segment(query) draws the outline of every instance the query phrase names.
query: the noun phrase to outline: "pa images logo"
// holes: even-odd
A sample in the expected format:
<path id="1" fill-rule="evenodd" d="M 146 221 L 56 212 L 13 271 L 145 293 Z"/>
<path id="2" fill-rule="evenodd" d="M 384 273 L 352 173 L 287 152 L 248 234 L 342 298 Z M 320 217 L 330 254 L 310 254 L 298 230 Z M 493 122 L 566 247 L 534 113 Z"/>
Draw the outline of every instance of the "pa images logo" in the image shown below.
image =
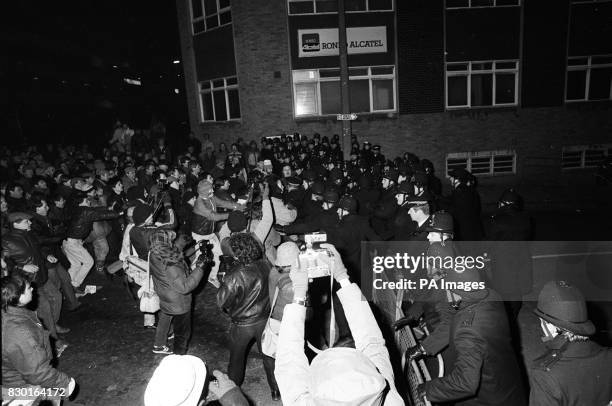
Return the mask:
<path id="1" fill-rule="evenodd" d="M 320 39 L 318 33 L 306 33 L 302 35 L 302 52 L 315 52 L 320 51 Z"/>

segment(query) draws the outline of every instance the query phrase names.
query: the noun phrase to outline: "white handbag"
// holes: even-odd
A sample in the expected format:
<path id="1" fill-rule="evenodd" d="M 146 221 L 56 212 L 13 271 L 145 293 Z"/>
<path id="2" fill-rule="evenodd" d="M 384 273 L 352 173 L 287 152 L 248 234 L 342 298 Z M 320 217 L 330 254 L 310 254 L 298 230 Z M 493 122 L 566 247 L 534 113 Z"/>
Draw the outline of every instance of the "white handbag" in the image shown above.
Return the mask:
<path id="1" fill-rule="evenodd" d="M 277 347 L 279 335 L 280 331 L 281 321 L 271 318 L 278 296 L 279 292 L 279 288 L 277 285 L 275 292 L 273 302 L 271 306 L 270 313 L 268 317 L 266 325 L 262 334 L 261 344 L 262 352 L 266 355 L 274 358 L 276 354 Z"/>
<path id="2" fill-rule="evenodd" d="M 155 313 L 160 310 L 160 299 L 154 289 L 151 289 L 151 280 L 148 261 L 147 262 L 147 271 L 146 275 L 147 281 L 147 287 L 143 286 L 139 291 L 140 303 L 140 311 L 144 313 Z"/>

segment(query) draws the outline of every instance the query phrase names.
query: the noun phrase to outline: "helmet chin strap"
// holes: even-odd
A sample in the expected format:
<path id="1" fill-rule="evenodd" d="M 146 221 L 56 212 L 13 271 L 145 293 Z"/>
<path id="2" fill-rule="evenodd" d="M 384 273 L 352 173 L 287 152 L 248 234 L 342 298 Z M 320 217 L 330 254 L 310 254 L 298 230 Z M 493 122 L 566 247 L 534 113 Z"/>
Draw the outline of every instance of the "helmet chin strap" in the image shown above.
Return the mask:
<path id="1" fill-rule="evenodd" d="M 447 298 L 450 305 L 454 310 L 459 310 L 460 305 L 461 301 L 461 297 L 460 296 L 455 294 L 449 290 L 447 288 L 446 292 L 447 294 Z"/>
<path id="2" fill-rule="evenodd" d="M 540 318 L 540 321 L 541 327 L 544 333 L 544 336 L 540 339 L 545 343 L 551 341 L 559 334 L 558 330 L 555 326 Z"/>

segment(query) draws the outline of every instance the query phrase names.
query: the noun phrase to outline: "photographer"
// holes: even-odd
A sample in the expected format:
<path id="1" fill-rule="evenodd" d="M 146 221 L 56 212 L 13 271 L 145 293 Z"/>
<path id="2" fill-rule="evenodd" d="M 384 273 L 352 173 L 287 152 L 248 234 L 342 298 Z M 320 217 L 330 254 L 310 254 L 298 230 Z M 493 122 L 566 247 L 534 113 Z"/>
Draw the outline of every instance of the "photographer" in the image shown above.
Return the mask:
<path id="1" fill-rule="evenodd" d="M 159 354 L 169 354 L 173 353 L 167 345 L 168 333 L 171 323 L 174 323 L 174 353 L 182 355 L 186 353 L 191 331 L 191 311 L 192 297 L 191 293 L 199 284 L 204 274 L 205 261 L 203 257 L 199 257 L 192 272 L 185 261 L 182 250 L 174 244 L 176 233 L 169 230 L 158 229 L 150 237 L 150 252 L 149 265 L 155 288 L 160 300 L 160 306 L 159 321 L 157 327 L 153 352 Z"/>
<path id="2" fill-rule="evenodd" d="M 231 317 L 231 325 L 229 335 L 230 357 L 228 372 L 229 377 L 239 386 L 243 383 L 246 365 L 247 352 L 251 343 L 255 340 L 261 354 L 261 337 L 266 324 L 270 308 L 268 289 L 268 278 L 270 271 L 270 264 L 263 256 L 263 250 L 261 245 L 252 234 L 244 233 L 239 233 L 232 235 L 223 241 L 223 253 L 233 258 L 235 264 L 226 274 L 222 285 L 217 294 L 217 302 L 219 307 Z M 273 400 L 280 400 L 280 395 L 274 376 L 274 358 L 262 354 L 264 367 Z"/>
<path id="3" fill-rule="evenodd" d="M 336 249 L 330 244 L 320 245 L 332 252 L 328 265 L 332 269 L 334 278 L 341 286 L 338 295 L 343 306 L 355 341 L 355 348 L 330 348 L 317 355 L 309 366 L 304 350 L 304 326 L 306 315 L 305 299 L 308 288 L 308 275 L 298 260 L 292 267 L 290 274 L 294 292 L 292 303 L 285 306 L 280 331 L 277 349 L 275 375 L 278 381 L 283 402 L 286 406 L 302 404 L 367 405 L 403 405 L 404 403 L 395 387 L 393 371 L 384 339 L 368 303 L 363 297 L 357 285 L 349 281 L 348 273 Z"/>

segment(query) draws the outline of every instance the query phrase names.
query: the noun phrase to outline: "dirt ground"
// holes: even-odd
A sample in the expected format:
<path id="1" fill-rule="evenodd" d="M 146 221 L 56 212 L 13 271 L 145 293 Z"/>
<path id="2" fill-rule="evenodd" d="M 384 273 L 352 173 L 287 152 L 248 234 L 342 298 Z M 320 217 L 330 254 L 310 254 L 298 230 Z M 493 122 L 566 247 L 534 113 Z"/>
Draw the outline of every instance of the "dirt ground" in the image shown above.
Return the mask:
<path id="1" fill-rule="evenodd" d="M 143 395 L 148 381 L 163 356 L 152 353 L 154 330 L 143 330 L 143 317 L 134 301 L 128 296 L 119 278 L 110 280 L 92 271 L 86 283 L 103 285 L 103 289 L 95 294 L 85 296 L 80 300 L 88 305 L 85 309 L 72 313 L 63 313 L 60 323 L 72 330 L 64 336 L 70 345 L 59 360 L 59 368 L 75 378 L 80 386 L 79 393 L 73 401 L 66 401 L 63 405 L 112 406 L 137 406 L 143 404 Z M 203 359 L 210 370 L 215 369 L 226 370 L 229 354 L 227 347 L 228 318 L 219 311 L 215 302 L 215 289 L 208 284 L 196 294 L 193 322 L 193 331 L 189 353 Z M 594 213 L 567 212 L 563 213 L 540 213 L 535 216 L 537 220 L 537 240 L 610 240 L 610 221 Z M 253 346 L 247 366 L 246 378 L 242 388 L 244 392 L 254 405 L 282 405 L 271 400 L 260 356 Z M 532 313 L 533 305 L 528 303 L 523 307 L 519 319 L 522 332 L 523 356 L 527 364 L 544 350 L 539 339 L 539 323 Z M 598 327 L 604 330 L 600 334 L 601 341 L 611 342 L 612 306 L 609 302 L 592 304 L 599 314 Z"/>

